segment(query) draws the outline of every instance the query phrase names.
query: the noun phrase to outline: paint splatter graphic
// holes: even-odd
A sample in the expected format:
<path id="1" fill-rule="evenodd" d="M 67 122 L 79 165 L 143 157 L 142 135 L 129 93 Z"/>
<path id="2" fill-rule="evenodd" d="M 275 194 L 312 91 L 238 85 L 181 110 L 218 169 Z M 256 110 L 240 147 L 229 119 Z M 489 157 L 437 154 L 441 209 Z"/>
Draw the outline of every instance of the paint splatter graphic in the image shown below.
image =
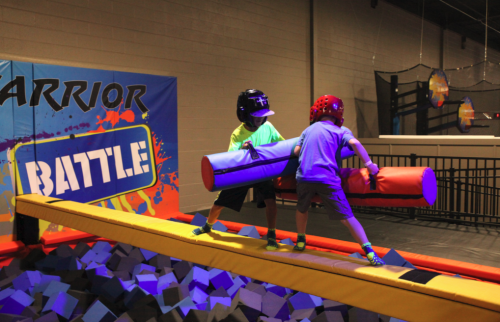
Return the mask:
<path id="1" fill-rule="evenodd" d="M 108 110 L 102 106 L 101 106 L 105 112 L 106 116 L 102 119 L 100 115 L 97 115 L 98 122 L 95 124 L 100 126 L 98 129 L 93 131 L 89 131 L 90 133 L 103 132 L 105 131 L 102 125 L 105 123 L 110 123 L 112 129 L 122 120 L 132 124 L 135 120 L 135 113 L 131 110 L 127 110 L 120 114 L 120 110 L 123 104 L 123 98 L 117 111 L 112 111 Z"/>

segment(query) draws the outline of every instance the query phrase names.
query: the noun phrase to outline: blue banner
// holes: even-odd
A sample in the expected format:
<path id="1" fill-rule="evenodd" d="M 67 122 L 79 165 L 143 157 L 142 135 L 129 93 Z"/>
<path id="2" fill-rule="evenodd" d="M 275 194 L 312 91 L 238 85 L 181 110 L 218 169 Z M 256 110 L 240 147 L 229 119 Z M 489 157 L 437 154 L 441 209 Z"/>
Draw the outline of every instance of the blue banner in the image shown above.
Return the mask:
<path id="1" fill-rule="evenodd" d="M 0 60 L 0 178 L 0 242 L 12 237 L 13 218 L 16 194 L 37 193 L 57 198 L 77 201 L 144 215 L 168 218 L 170 213 L 177 213 L 179 205 L 177 126 L 177 78 L 171 77 L 123 72 Z M 41 227 L 42 233 L 61 231 L 61 227 L 51 226 Z"/>

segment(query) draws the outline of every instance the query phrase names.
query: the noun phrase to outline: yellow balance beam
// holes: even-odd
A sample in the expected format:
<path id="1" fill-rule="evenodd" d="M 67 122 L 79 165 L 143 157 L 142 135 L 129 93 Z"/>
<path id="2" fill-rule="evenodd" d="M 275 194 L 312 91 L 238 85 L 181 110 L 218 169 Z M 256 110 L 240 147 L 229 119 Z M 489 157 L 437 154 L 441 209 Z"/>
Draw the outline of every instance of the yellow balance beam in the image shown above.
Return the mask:
<path id="1" fill-rule="evenodd" d="M 195 236 L 190 233 L 194 227 L 190 225 L 93 206 L 70 201 L 47 203 L 58 199 L 32 194 L 17 197 L 16 212 L 47 221 L 177 258 L 220 269 L 325 298 L 411 322 L 452 321 L 500 321 L 500 285 L 442 275 L 436 276 L 425 284 L 399 279 L 402 275 L 413 270 L 395 266 L 371 267 L 366 261 L 330 253 L 311 250 L 296 253 L 291 246 L 283 245 L 276 251 L 266 251 L 266 241 L 219 232 Z"/>

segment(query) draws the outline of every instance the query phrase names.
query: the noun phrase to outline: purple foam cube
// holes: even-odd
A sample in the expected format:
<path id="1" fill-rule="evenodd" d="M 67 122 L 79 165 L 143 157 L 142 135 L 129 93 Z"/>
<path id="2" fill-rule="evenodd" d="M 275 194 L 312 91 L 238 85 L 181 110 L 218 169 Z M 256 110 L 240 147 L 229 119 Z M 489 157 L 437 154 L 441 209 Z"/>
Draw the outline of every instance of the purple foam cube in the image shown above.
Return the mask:
<path id="1" fill-rule="evenodd" d="M 201 303 L 196 304 L 196 308 L 199 310 L 206 310 L 207 306 L 207 303 L 205 302 Z"/>
<path id="2" fill-rule="evenodd" d="M 261 295 L 245 289 L 241 287 L 232 301 L 231 307 L 239 307 L 248 320 L 252 321 L 256 320 L 261 313 L 262 307 L 262 297 Z"/>
<path id="3" fill-rule="evenodd" d="M 132 285 L 133 289 L 126 295 L 124 299 L 124 303 L 127 308 L 131 309 L 136 302 L 145 297 L 150 294 L 149 293 L 140 287 L 136 285 Z"/>
<path id="4" fill-rule="evenodd" d="M 43 293 L 47 287 L 48 285 L 49 287 L 50 282 L 55 281 L 59 282 L 61 281 L 61 277 L 60 276 L 46 275 L 42 275 L 42 278 L 41 278 L 39 283 L 37 284 L 33 290 L 36 293 Z"/>
<path id="5" fill-rule="evenodd" d="M 113 253 L 118 250 L 124 254 L 128 255 L 134 248 L 132 245 L 126 244 L 119 242 L 115 244 L 115 245 L 111 250 L 110 252 Z"/>
<path id="6" fill-rule="evenodd" d="M 253 282 L 246 284 L 245 289 L 246 289 L 259 294 L 262 296 L 264 296 L 267 292 L 265 286 L 265 285 L 258 284 Z"/>
<path id="7" fill-rule="evenodd" d="M 268 284 L 266 287 L 267 292 L 271 292 L 281 297 L 284 297 L 287 293 L 285 288 L 283 287 L 272 284 Z"/>
<path id="8" fill-rule="evenodd" d="M 73 256 L 72 258 L 71 256 L 69 263 L 66 270 L 73 271 L 79 270 L 87 266 L 86 264 L 81 262 L 78 258 Z"/>
<path id="9" fill-rule="evenodd" d="M 160 308 L 162 312 L 162 314 L 165 314 L 175 309 L 171 306 L 167 306 L 163 305 L 164 306 L 160 306 Z"/>
<path id="10" fill-rule="evenodd" d="M 238 233 L 238 235 L 243 236 L 259 239 L 260 239 L 260 235 L 257 230 L 255 226 L 244 226 Z"/>
<path id="11" fill-rule="evenodd" d="M 132 272 L 132 278 L 133 278 L 141 272 L 141 271 L 146 270 L 153 272 L 157 271 L 156 270 L 156 268 L 150 265 L 144 264 L 139 264 L 135 266 Z"/>
<path id="12" fill-rule="evenodd" d="M 347 256 L 350 257 L 361 259 L 364 259 L 362 255 L 360 253 L 356 252 L 354 253 L 353 253 Z"/>
<path id="13" fill-rule="evenodd" d="M 41 279 L 41 275 L 40 272 L 36 271 L 25 271 L 20 275 L 13 280 L 13 285 L 16 290 L 26 291 L 27 290 L 31 287 L 35 287 L 35 284 L 39 283 Z"/>
<path id="14" fill-rule="evenodd" d="M 102 241 L 98 241 L 93 245 L 92 250 L 96 253 L 98 253 L 103 251 L 107 252 L 111 252 L 112 248 L 110 244 L 108 242 Z"/>
<path id="15" fill-rule="evenodd" d="M 140 264 L 140 262 L 137 258 L 129 257 L 125 257 L 121 258 L 117 267 L 116 270 L 124 270 L 130 272 L 128 273 L 132 273 L 135 266 L 139 264 Z"/>
<path id="16" fill-rule="evenodd" d="M 228 228 L 223 224 L 219 221 L 218 221 L 213 225 L 212 230 L 224 232 L 227 232 Z"/>
<path id="17" fill-rule="evenodd" d="M 203 290 L 197 287 L 194 287 L 189 293 L 191 298 L 193 301 L 193 302 L 197 304 L 205 302 L 208 296 L 208 294 Z"/>
<path id="18" fill-rule="evenodd" d="M 193 266 L 193 264 L 189 262 L 185 261 L 182 261 L 178 262 L 173 265 L 174 271 L 175 274 L 178 280 L 181 280 L 185 278 L 186 276 L 191 270 Z"/>
<path id="19" fill-rule="evenodd" d="M 292 238 L 287 238 L 280 241 L 281 245 L 282 244 L 293 246 L 295 246 L 295 245 L 291 239 Z"/>
<path id="20" fill-rule="evenodd" d="M 106 276 L 96 275 L 92 280 L 90 292 L 96 294 L 101 295 L 103 290 L 103 285 L 104 285 L 112 279 L 112 277 L 108 276 Z"/>
<path id="21" fill-rule="evenodd" d="M 207 219 L 207 218 L 199 213 L 196 213 L 190 223 L 191 225 L 198 226 L 202 226 L 206 223 Z"/>
<path id="22" fill-rule="evenodd" d="M 382 258 L 387 265 L 399 266 L 403 266 L 404 265 L 406 261 L 396 250 L 392 249 Z"/>
<path id="23" fill-rule="evenodd" d="M 232 299 L 229 297 L 224 297 L 210 296 L 208 300 L 207 307 L 208 310 L 212 310 L 217 303 L 219 303 L 227 307 L 231 307 L 231 303 Z"/>
<path id="24" fill-rule="evenodd" d="M 131 279 L 130 274 L 128 271 L 115 271 L 114 270 L 113 275 L 119 278 L 123 281 L 129 281 Z"/>
<path id="25" fill-rule="evenodd" d="M 132 286 L 132 285 L 136 285 L 135 282 L 135 280 L 131 280 L 127 281 L 121 281 L 121 283 L 125 290 L 126 290 Z"/>
<path id="26" fill-rule="evenodd" d="M 298 309 L 293 311 L 290 316 L 291 318 L 291 320 L 295 320 L 304 321 L 304 319 L 313 319 L 317 316 L 315 308 L 310 308 L 308 309 Z M 357 320 L 360 321 L 366 321 L 364 320 Z"/>
<path id="27" fill-rule="evenodd" d="M 126 255 L 120 251 L 119 250 L 115 250 L 110 257 L 106 262 L 106 266 L 110 269 L 113 270 L 117 270 L 117 268 L 122 258 L 126 257 Z"/>
<path id="28" fill-rule="evenodd" d="M 256 321 L 259 322 L 282 322 L 282 319 L 272 318 L 270 317 L 260 316 L 258 320 Z"/>
<path id="29" fill-rule="evenodd" d="M 238 275 L 241 280 L 246 284 L 247 284 L 253 281 L 252 280 L 252 279 L 248 277 L 240 275 Z"/>
<path id="30" fill-rule="evenodd" d="M 209 272 L 203 269 L 196 266 L 194 266 L 187 275 L 181 283 L 181 285 L 189 285 L 189 290 L 195 289 L 193 287 L 197 287 L 203 290 L 207 289 L 209 285 Z"/>
<path id="31" fill-rule="evenodd" d="M 93 260 L 96 255 L 96 253 L 92 250 L 90 250 L 85 253 L 85 254 L 81 259 L 80 258 L 81 262 L 88 264 Z"/>
<path id="32" fill-rule="evenodd" d="M 185 318 L 188 313 L 191 309 L 197 309 L 196 305 L 192 300 L 190 297 L 186 297 L 175 305 L 174 307 L 182 318 Z"/>
<path id="33" fill-rule="evenodd" d="M 311 298 L 315 305 L 315 307 L 318 307 L 323 305 L 323 299 L 320 297 L 310 294 L 309 294 Z"/>
<path id="34" fill-rule="evenodd" d="M 117 318 L 107 307 L 98 300 L 87 310 L 87 311 L 82 318 L 83 321 L 88 322 L 112 322 L 116 320 Z"/>
<path id="35" fill-rule="evenodd" d="M 140 248 L 140 250 L 144 257 L 146 261 L 148 261 L 155 256 L 159 254 L 155 252 L 154 252 L 144 249 Z"/>
<path id="36" fill-rule="evenodd" d="M 105 264 L 111 256 L 112 255 L 110 252 L 102 251 L 98 253 L 97 253 L 95 257 L 93 259 L 94 262 L 102 264 Z"/>
<path id="37" fill-rule="evenodd" d="M 283 320 L 288 319 L 290 313 L 288 305 L 287 300 L 277 295 L 272 292 L 268 292 L 263 296 L 262 301 L 262 313 L 270 317 L 281 319 Z"/>
<path id="38" fill-rule="evenodd" d="M 157 287 L 158 281 L 155 275 L 153 274 L 146 274 L 144 275 L 136 275 L 135 278 L 136 284 L 149 293 L 154 295 L 157 294 Z"/>
<path id="39" fill-rule="evenodd" d="M 59 292 L 53 294 L 49 299 L 41 312 L 53 311 L 69 320 L 73 311 L 78 303 L 79 300 L 64 292 Z"/>
<path id="40" fill-rule="evenodd" d="M 230 274 L 226 271 L 214 268 L 214 269 L 210 270 L 209 275 L 209 279 L 214 288 L 217 289 L 220 287 L 222 287 L 227 290 L 228 289 L 234 285 L 233 279 L 232 278 Z"/>
<path id="41" fill-rule="evenodd" d="M 227 290 L 228 293 L 233 299 L 235 295 L 236 295 L 240 288 L 244 288 L 246 285 L 246 284 L 240 277 L 236 277 L 233 281 L 234 284 Z"/>
<path id="42" fill-rule="evenodd" d="M 8 288 L 1 291 L 0 292 L 0 305 L 4 305 L 3 304 L 7 298 L 8 298 L 17 291 L 12 288 Z"/>
<path id="43" fill-rule="evenodd" d="M 344 322 L 344 319 L 342 313 L 337 311 L 338 312 L 332 311 L 325 311 L 320 314 L 313 320 L 317 321 L 334 322 Z M 382 319 L 378 320 L 381 321 L 382 321 Z"/>
<path id="44" fill-rule="evenodd" d="M 88 277 L 91 282 L 95 276 L 109 276 L 107 267 L 105 265 L 92 262 L 89 266 L 85 269 Z"/>
<path id="45" fill-rule="evenodd" d="M 51 311 L 50 312 L 40 317 L 35 320 L 37 322 L 49 322 L 60 321 L 60 319 L 55 311 Z M 34 320 L 28 319 L 27 320 L 19 321 L 20 322 L 31 322 Z"/>
<path id="46" fill-rule="evenodd" d="M 218 289 L 211 292 L 210 295 L 210 296 L 215 297 L 230 297 L 230 296 L 226 290 L 224 288 L 220 287 Z"/>
<path id="47" fill-rule="evenodd" d="M 51 281 L 43 293 L 43 296 L 48 297 L 49 297 L 56 293 L 61 292 L 66 292 L 70 287 L 70 285 L 68 284 L 57 281 L 53 280 L 55 281 Z"/>
<path id="48" fill-rule="evenodd" d="M 102 295 L 111 300 L 114 301 L 121 295 L 125 292 L 125 289 L 130 285 L 128 285 L 123 282 L 117 277 L 115 276 L 102 285 L 101 292 Z"/>
<path id="49" fill-rule="evenodd" d="M 172 266 L 171 259 L 170 257 L 162 254 L 159 254 L 150 259 L 148 263 L 153 266 L 157 269 L 169 268 Z"/>
<path id="50" fill-rule="evenodd" d="M 409 262 L 407 260 L 403 265 L 403 267 L 415 269 L 417 268 Z"/>
<path id="51" fill-rule="evenodd" d="M 168 288 L 173 282 L 178 283 L 177 278 L 176 278 L 174 273 L 172 271 L 171 273 L 164 275 L 160 276 L 158 279 L 157 289 L 157 293 L 161 293 L 164 289 Z"/>
<path id="52" fill-rule="evenodd" d="M 187 285 L 176 285 L 176 283 L 172 283 L 172 285 L 168 288 L 162 291 L 164 305 L 170 306 L 174 306 L 182 300 L 189 296 L 189 289 Z"/>
<path id="53" fill-rule="evenodd" d="M 301 292 L 299 292 L 294 295 L 288 299 L 288 300 L 294 309 L 294 310 L 298 310 L 314 308 L 316 307 L 316 303 L 312 299 L 311 295 Z"/>
<path id="54" fill-rule="evenodd" d="M 24 292 L 20 290 L 16 290 L 16 291 L 3 301 L 3 306 L 0 310 L 0 313 L 13 314 L 20 315 L 26 307 L 32 304 L 35 300 Z"/>

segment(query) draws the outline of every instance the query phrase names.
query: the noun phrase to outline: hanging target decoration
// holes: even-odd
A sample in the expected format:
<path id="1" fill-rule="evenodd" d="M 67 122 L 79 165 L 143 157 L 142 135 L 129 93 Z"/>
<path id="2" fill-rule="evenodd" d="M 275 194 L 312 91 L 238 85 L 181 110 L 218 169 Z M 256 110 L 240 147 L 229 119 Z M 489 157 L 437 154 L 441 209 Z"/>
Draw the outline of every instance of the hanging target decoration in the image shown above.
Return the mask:
<path id="1" fill-rule="evenodd" d="M 429 92 L 428 97 L 431 104 L 435 109 L 442 109 L 445 101 L 449 100 L 449 92 L 448 81 L 445 72 L 442 70 L 435 69 L 431 74 L 429 78 Z"/>
<path id="2" fill-rule="evenodd" d="M 475 115 L 473 102 L 472 102 L 471 98 L 466 96 L 462 100 L 464 101 L 459 106 L 457 113 L 457 126 L 461 133 L 469 133 L 470 129 L 474 124 L 474 117 Z"/>

